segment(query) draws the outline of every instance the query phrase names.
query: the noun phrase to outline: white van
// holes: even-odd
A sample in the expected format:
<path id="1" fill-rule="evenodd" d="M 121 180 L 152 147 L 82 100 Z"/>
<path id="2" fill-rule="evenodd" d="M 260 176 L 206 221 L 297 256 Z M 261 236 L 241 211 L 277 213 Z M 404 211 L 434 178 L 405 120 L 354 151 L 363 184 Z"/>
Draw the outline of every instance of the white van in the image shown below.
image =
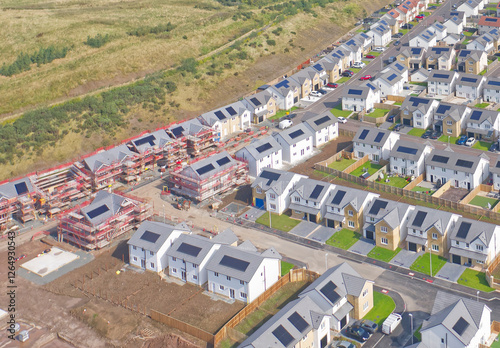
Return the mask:
<path id="1" fill-rule="evenodd" d="M 382 326 L 382 332 L 385 334 L 391 334 L 396 328 L 400 323 L 402 319 L 401 315 L 397 313 L 391 313 L 386 319 L 383 323 Z"/>
<path id="2" fill-rule="evenodd" d="M 279 128 L 283 130 L 292 126 L 293 124 L 294 123 L 290 120 L 283 120 L 279 122 Z"/>

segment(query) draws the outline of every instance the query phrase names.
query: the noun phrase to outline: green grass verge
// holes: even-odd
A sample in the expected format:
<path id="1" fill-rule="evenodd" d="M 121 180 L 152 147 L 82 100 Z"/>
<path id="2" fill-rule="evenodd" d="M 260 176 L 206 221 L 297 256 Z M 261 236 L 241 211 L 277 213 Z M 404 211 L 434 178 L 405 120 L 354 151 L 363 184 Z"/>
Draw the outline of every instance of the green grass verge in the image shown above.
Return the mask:
<path id="1" fill-rule="evenodd" d="M 448 136 L 446 135 L 442 135 L 442 136 L 438 138 L 438 142 L 439 141 L 447 143 L 448 141 Z M 450 145 L 451 144 L 456 144 L 456 143 L 459 138 L 460 137 L 455 137 L 449 136 Z"/>
<path id="2" fill-rule="evenodd" d="M 326 241 L 326 244 L 346 250 L 347 250 L 358 241 L 362 237 L 359 233 L 346 229 L 342 229 L 336 233 Z"/>
<path id="3" fill-rule="evenodd" d="M 372 309 L 362 318 L 365 319 L 370 320 L 378 324 L 379 327 L 381 327 L 384 320 L 393 312 L 395 308 L 395 304 L 393 300 L 390 296 L 374 291 L 373 295 L 374 305 Z"/>
<path id="4" fill-rule="evenodd" d="M 430 266 L 429 253 L 425 253 L 417 258 L 417 259 L 410 267 L 410 269 L 425 274 L 430 275 Z M 432 254 L 432 276 L 435 276 L 439 271 L 446 263 L 447 259 L 444 258 L 435 254 Z"/>
<path id="5" fill-rule="evenodd" d="M 335 81 L 335 82 L 339 84 L 347 82 L 349 79 L 350 81 L 350 77 L 344 77 L 346 76 L 342 77 L 339 80 Z"/>
<path id="6" fill-rule="evenodd" d="M 421 341 L 421 335 L 420 331 L 422 327 L 422 325 L 420 325 L 417 329 L 414 334 L 414 338 L 415 337 L 417 341 Z"/>
<path id="7" fill-rule="evenodd" d="M 401 106 L 402 104 L 402 102 L 394 102 L 393 105 Z"/>
<path id="8" fill-rule="evenodd" d="M 410 84 L 422 86 L 427 87 L 427 82 L 421 82 L 413 81 L 411 82 L 410 83 Z"/>
<path id="9" fill-rule="evenodd" d="M 479 103 L 475 105 L 474 106 L 474 107 L 479 108 L 485 108 L 491 104 L 486 102 L 485 102 L 483 103 Z"/>
<path id="10" fill-rule="evenodd" d="M 281 261 L 281 276 L 283 276 L 289 273 L 289 272 L 295 265 L 291 263 L 283 261 Z"/>
<path id="11" fill-rule="evenodd" d="M 430 195 L 431 195 L 436 191 L 427 188 L 416 186 L 411 191 L 417 192 L 426 193 Z"/>
<path id="12" fill-rule="evenodd" d="M 418 137 L 420 137 L 424 134 L 426 130 L 424 129 L 417 128 L 413 128 L 406 134 Z"/>
<path id="13" fill-rule="evenodd" d="M 368 53 L 368 55 L 372 55 L 376 57 L 377 57 L 383 52 L 381 52 L 372 51 Z"/>
<path id="14" fill-rule="evenodd" d="M 476 149 L 479 149 L 484 151 L 488 151 L 492 143 L 491 142 L 481 141 L 476 141 L 476 142 L 472 147 Z"/>
<path id="15" fill-rule="evenodd" d="M 407 184 L 408 186 L 408 182 L 405 178 L 395 177 L 385 177 L 390 181 L 386 182 L 385 179 L 382 181 L 376 181 L 379 182 L 379 183 L 391 186 L 400 188 L 404 188 Z"/>
<path id="16" fill-rule="evenodd" d="M 271 117 L 268 118 L 272 120 L 283 118 L 281 117 L 283 117 L 295 110 L 298 109 L 298 108 L 294 106 L 289 110 L 281 110 L 277 111 L 275 115 Z"/>
<path id="17" fill-rule="evenodd" d="M 371 176 L 372 175 L 379 170 L 382 166 L 371 162 L 367 162 L 361 166 L 350 173 L 351 175 L 358 176 L 358 177 L 366 171 L 363 169 L 366 169 L 370 175 Z"/>
<path id="18" fill-rule="evenodd" d="M 374 111 L 368 114 L 365 114 L 365 116 L 370 117 L 376 118 L 385 116 L 389 111 L 384 109 L 375 108 Z"/>
<path id="19" fill-rule="evenodd" d="M 367 256 L 371 258 L 379 260 L 384 262 L 388 262 L 392 260 L 401 250 L 399 247 L 394 251 L 377 246 L 376 246 L 369 252 Z"/>
<path id="20" fill-rule="evenodd" d="M 399 29 L 399 32 L 403 34 L 404 35 L 406 35 L 408 33 L 409 29 Z"/>
<path id="21" fill-rule="evenodd" d="M 466 44 L 470 43 L 471 40 L 469 39 L 465 39 L 462 43 L 464 45 L 468 45 Z"/>
<path id="22" fill-rule="evenodd" d="M 340 161 L 336 161 L 328 165 L 328 167 L 341 171 L 343 171 L 348 167 L 356 162 L 358 160 L 352 159 L 341 159 Z"/>
<path id="23" fill-rule="evenodd" d="M 492 208 L 500 201 L 497 199 L 481 196 L 476 196 L 468 203 L 471 205 L 473 205 L 478 206 L 483 208 L 488 209 L 488 204 L 489 202 Z"/>
<path id="24" fill-rule="evenodd" d="M 337 117 L 341 116 L 347 118 L 352 112 L 353 111 L 346 110 L 342 110 L 342 105 L 340 104 L 330 110 L 330 111 L 333 115 Z"/>
<path id="25" fill-rule="evenodd" d="M 476 30 L 471 31 L 465 30 L 462 32 L 465 36 L 472 36 L 475 31 Z"/>
<path id="26" fill-rule="evenodd" d="M 288 216 L 284 214 L 280 215 L 272 213 L 271 218 L 271 222 L 272 228 L 280 230 L 286 232 L 288 232 L 300 223 L 300 220 L 293 219 Z M 255 222 L 265 226 L 269 227 L 269 212 L 266 212 L 260 217 Z"/>
<path id="27" fill-rule="evenodd" d="M 464 271 L 460 277 L 457 282 L 459 284 L 479 290 L 485 292 L 491 292 L 496 289 L 491 288 L 487 282 L 486 277 L 484 272 L 480 272 L 469 268 Z"/>
<path id="28" fill-rule="evenodd" d="M 361 68 L 355 68 L 352 67 L 348 69 L 353 72 L 355 74 L 362 70 Z"/>
<path id="29" fill-rule="evenodd" d="M 496 341 L 493 342 L 490 348 L 500 348 L 500 334 L 499 334 Z"/>

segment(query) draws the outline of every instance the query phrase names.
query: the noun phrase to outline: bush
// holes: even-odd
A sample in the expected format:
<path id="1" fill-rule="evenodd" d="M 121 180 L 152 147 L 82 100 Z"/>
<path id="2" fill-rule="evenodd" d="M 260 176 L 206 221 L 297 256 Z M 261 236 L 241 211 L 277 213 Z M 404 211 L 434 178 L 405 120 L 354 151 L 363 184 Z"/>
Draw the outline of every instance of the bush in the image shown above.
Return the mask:
<path id="1" fill-rule="evenodd" d="M 129 32 L 128 31 L 128 35 L 142 37 L 140 36 L 145 36 L 149 34 L 158 34 L 162 33 L 169 32 L 175 29 L 176 26 L 169 22 L 166 24 L 162 24 L 152 27 L 140 27 Z"/>
<path id="2" fill-rule="evenodd" d="M 107 34 L 104 36 L 100 35 L 102 34 L 98 34 L 94 37 L 92 37 L 88 36 L 86 42 L 85 40 L 84 44 L 94 48 L 99 48 L 103 46 L 108 42 L 110 41 L 109 35 Z"/>
<path id="3" fill-rule="evenodd" d="M 274 40 L 268 39 L 270 40 L 266 40 L 266 43 L 271 46 L 275 46 L 276 45 L 276 41 Z"/>
<path id="4" fill-rule="evenodd" d="M 15 62 L 9 65 L 7 65 L 4 63 L 0 69 L 0 75 L 6 76 L 8 77 L 31 69 L 31 64 L 36 63 L 38 67 L 43 64 L 47 64 L 51 62 L 56 59 L 64 58 L 69 50 L 68 46 L 61 49 L 58 49 L 53 46 L 50 46 L 46 48 L 41 48 L 36 52 L 31 55 L 25 54 L 23 51 L 19 54 Z"/>

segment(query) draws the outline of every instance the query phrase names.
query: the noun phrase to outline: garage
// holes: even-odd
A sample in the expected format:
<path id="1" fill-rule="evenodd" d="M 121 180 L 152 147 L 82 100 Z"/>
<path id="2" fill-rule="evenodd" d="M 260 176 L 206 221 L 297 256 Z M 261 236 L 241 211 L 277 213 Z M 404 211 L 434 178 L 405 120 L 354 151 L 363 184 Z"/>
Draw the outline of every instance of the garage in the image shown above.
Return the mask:
<path id="1" fill-rule="evenodd" d="M 417 251 L 417 247 L 416 243 L 409 242 L 408 245 L 408 250 L 411 251 L 415 252 Z"/>
<path id="2" fill-rule="evenodd" d="M 334 228 L 335 228 L 335 221 L 330 219 L 327 219 L 327 227 Z"/>
<path id="3" fill-rule="evenodd" d="M 373 231 L 366 231 L 366 238 L 369 239 L 374 240 L 374 235 Z"/>
<path id="4" fill-rule="evenodd" d="M 402 121 L 405 126 L 411 126 L 411 119 L 409 119 L 403 118 Z"/>
<path id="5" fill-rule="evenodd" d="M 461 262 L 461 257 L 458 255 L 454 255 L 453 253 L 452 258 L 452 263 L 457 264 L 459 264 L 460 266 Z"/>
<path id="6" fill-rule="evenodd" d="M 312 214 L 309 214 L 309 221 L 312 222 L 316 223 L 316 215 Z"/>
<path id="7" fill-rule="evenodd" d="M 259 209 L 265 210 L 265 203 L 264 199 L 256 198 L 255 201 L 255 207 Z"/>

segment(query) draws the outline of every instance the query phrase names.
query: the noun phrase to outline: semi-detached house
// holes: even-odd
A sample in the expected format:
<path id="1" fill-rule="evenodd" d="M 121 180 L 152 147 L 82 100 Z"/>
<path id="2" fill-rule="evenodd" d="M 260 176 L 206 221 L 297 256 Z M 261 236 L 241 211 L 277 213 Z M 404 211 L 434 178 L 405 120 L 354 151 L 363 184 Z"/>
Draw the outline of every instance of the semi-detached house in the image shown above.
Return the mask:
<path id="1" fill-rule="evenodd" d="M 398 174 L 417 177 L 425 172 L 425 158 L 432 150 L 431 146 L 425 144 L 399 139 L 394 145 L 390 154 L 390 172 Z"/>
<path id="2" fill-rule="evenodd" d="M 500 78 L 490 77 L 489 76 L 484 86 L 483 93 L 483 99 L 488 102 L 491 102 L 500 103 Z"/>
<path id="3" fill-rule="evenodd" d="M 220 138 L 231 134 L 242 131 L 250 127 L 251 119 L 251 112 L 241 100 L 236 102 L 215 110 L 205 113 L 198 117 L 199 121 L 203 124 L 210 127 L 219 133 Z"/>
<path id="4" fill-rule="evenodd" d="M 403 102 L 400 108 L 400 117 L 402 124 L 422 129 L 426 129 L 432 124 L 433 120 L 434 112 L 439 104 L 438 100 L 428 98 L 409 96 Z"/>
<path id="5" fill-rule="evenodd" d="M 332 115 L 332 113 L 328 111 L 321 114 L 310 113 L 306 118 L 305 114 L 302 122 L 307 126 L 313 135 L 313 143 L 314 147 L 318 147 L 338 137 L 338 122 L 336 117 Z"/>
<path id="6" fill-rule="evenodd" d="M 426 59 L 426 65 L 427 69 L 440 70 L 450 70 L 453 66 L 455 55 L 455 50 L 450 47 L 431 47 L 427 50 Z"/>
<path id="7" fill-rule="evenodd" d="M 477 50 L 461 49 L 457 56 L 457 68 L 458 72 L 463 72 L 477 75 L 485 69 L 488 65 L 487 54 L 485 51 Z"/>
<path id="8" fill-rule="evenodd" d="M 395 144 L 399 138 L 399 134 L 395 132 L 387 131 L 375 128 L 365 127 L 360 127 L 355 135 L 353 139 L 353 149 L 354 155 L 358 158 L 362 158 L 366 155 L 368 155 L 371 161 L 378 162 L 382 159 L 387 160 L 389 159 L 389 154 Z"/>
<path id="9" fill-rule="evenodd" d="M 300 84 L 294 80 L 290 79 L 285 79 L 274 85 L 267 88 L 266 91 L 270 93 L 274 99 L 275 99 L 279 109 L 284 110 L 290 110 L 294 104 L 298 102 L 300 98 L 301 88 Z"/>
<path id="10" fill-rule="evenodd" d="M 264 168 L 272 168 L 279 169 L 282 165 L 282 147 L 271 135 L 263 138 L 255 140 L 248 145 L 236 152 L 235 156 L 238 160 L 242 160 L 248 162 L 248 174 L 253 177 L 257 177 Z"/>
<path id="11" fill-rule="evenodd" d="M 470 74 L 461 73 L 457 81 L 456 86 L 456 90 L 455 95 L 458 97 L 465 98 L 469 100 L 475 100 L 482 97 L 482 92 L 484 84 L 486 79 L 482 76 Z"/>
<path id="12" fill-rule="evenodd" d="M 463 130 L 465 126 L 465 118 L 471 113 L 471 109 L 465 105 L 461 105 L 455 104 L 450 103 L 440 102 L 437 108 L 434 113 L 434 124 L 433 126 L 435 130 L 443 133 L 448 136 L 457 137 L 461 135 Z"/>
<path id="13" fill-rule="evenodd" d="M 283 161 L 293 164 L 295 164 L 311 155 L 313 151 L 313 134 L 305 124 L 303 123 L 291 127 L 273 135 L 276 141 L 281 145 L 283 153 Z"/>
<path id="14" fill-rule="evenodd" d="M 303 178 L 297 182 L 293 190 L 290 194 L 290 209 L 292 218 L 318 223 L 323 219 L 326 209 L 325 203 L 330 195 L 330 192 L 334 189 L 335 185 L 320 181 L 307 178 Z"/>
<path id="15" fill-rule="evenodd" d="M 277 110 L 277 103 L 273 96 L 267 91 L 262 91 L 255 94 L 245 98 L 242 101 L 250 111 L 251 115 L 252 123 L 256 124 L 260 123 L 264 121 L 268 118 L 275 115 Z"/>
<path id="16" fill-rule="evenodd" d="M 362 111 L 366 111 L 370 110 L 374 108 L 374 104 L 380 102 L 380 93 L 367 86 L 360 86 L 358 87 L 351 87 L 345 88 L 343 93 L 342 100 L 342 109 L 357 112 Z"/>
<path id="17" fill-rule="evenodd" d="M 427 92 L 432 95 L 441 96 L 446 96 L 454 94 L 455 91 L 456 81 L 458 78 L 458 73 L 453 71 L 435 70 L 437 71 L 432 71 L 428 78 L 427 82 L 428 84 L 427 88 Z"/>
<path id="18" fill-rule="evenodd" d="M 468 137 L 473 137 L 478 140 L 485 139 L 491 139 L 495 138 L 498 134 L 500 127 L 500 123 L 499 112 L 492 110 L 487 110 L 479 108 L 472 108 L 470 113 L 467 117 L 465 121 L 466 125 L 466 133 Z"/>

